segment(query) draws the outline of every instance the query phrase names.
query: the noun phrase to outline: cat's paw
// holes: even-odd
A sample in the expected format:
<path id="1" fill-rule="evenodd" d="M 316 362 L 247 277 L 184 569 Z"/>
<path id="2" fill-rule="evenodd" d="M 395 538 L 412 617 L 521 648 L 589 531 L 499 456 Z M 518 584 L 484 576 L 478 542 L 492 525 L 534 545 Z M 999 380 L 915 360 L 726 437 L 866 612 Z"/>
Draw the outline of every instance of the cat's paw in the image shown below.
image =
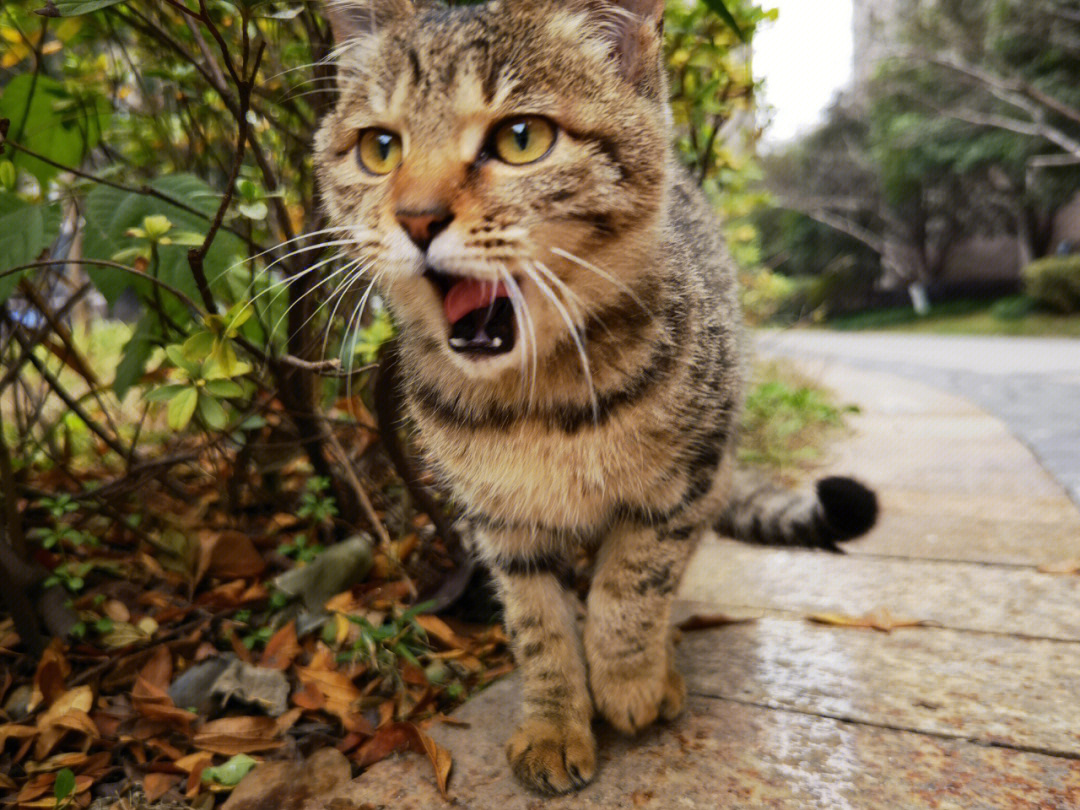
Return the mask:
<path id="1" fill-rule="evenodd" d="M 590 672 L 590 683 L 596 708 L 601 715 L 620 732 L 632 735 L 652 724 L 659 717 L 669 721 L 676 718 L 684 708 L 686 696 L 686 687 L 683 678 L 674 668 L 668 667 L 666 672 L 625 675 L 613 667 L 609 670 L 594 671 Z"/>
<path id="2" fill-rule="evenodd" d="M 541 718 L 530 718 L 523 723 L 508 742 L 506 750 L 509 763 L 514 774 L 523 785 L 540 793 L 559 794 L 582 788 L 593 779 L 596 767 L 596 744 L 589 724 L 563 726 Z"/>

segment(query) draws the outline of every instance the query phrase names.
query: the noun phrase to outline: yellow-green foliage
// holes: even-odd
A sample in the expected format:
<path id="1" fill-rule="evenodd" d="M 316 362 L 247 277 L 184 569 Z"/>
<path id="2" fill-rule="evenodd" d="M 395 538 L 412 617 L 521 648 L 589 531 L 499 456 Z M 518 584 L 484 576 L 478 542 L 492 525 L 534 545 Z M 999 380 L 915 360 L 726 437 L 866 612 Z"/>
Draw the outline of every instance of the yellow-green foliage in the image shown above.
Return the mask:
<path id="1" fill-rule="evenodd" d="M 1058 312 L 1080 312 L 1080 255 L 1075 256 L 1052 256 L 1034 261 L 1024 269 L 1024 286 L 1028 295 L 1037 300 L 1043 307 Z"/>
<path id="2" fill-rule="evenodd" d="M 1043 258 L 1029 264 L 1023 271 L 1026 292 L 1043 306 L 1051 310 L 1063 313 L 1080 313 L 1080 255 L 1069 255 Z"/>
<path id="3" fill-rule="evenodd" d="M 745 316 L 750 323 L 756 325 L 765 323 L 777 316 L 783 306 L 796 292 L 796 283 L 786 276 L 764 269 L 757 272 L 743 274 L 741 281 L 741 300 Z"/>

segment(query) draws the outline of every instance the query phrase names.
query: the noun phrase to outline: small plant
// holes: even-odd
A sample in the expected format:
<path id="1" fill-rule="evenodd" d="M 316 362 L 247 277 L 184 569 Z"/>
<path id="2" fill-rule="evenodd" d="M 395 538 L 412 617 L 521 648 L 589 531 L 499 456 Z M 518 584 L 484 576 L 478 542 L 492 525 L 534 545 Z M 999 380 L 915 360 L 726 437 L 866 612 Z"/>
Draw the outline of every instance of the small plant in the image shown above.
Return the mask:
<path id="1" fill-rule="evenodd" d="M 332 496 L 325 494 L 330 486 L 329 478 L 318 476 L 312 476 L 306 483 L 304 492 L 301 496 L 300 505 L 297 511 L 297 516 L 303 519 L 308 520 L 317 525 L 325 522 L 338 514 L 337 506 Z"/>
<path id="2" fill-rule="evenodd" d="M 278 552 L 299 562 L 309 563 L 325 549 L 320 543 L 310 541 L 305 534 L 300 534 L 293 538 L 291 542 L 281 544 L 278 548 Z"/>
<path id="3" fill-rule="evenodd" d="M 46 510 L 55 523 L 50 527 L 40 527 L 35 530 L 36 539 L 44 549 L 53 549 L 65 544 L 73 546 L 98 545 L 97 537 L 75 528 L 64 519 L 79 509 L 79 505 L 69 494 L 61 494 L 55 497 L 44 497 L 39 500 L 39 505 Z"/>
<path id="4" fill-rule="evenodd" d="M 419 658 L 429 652 L 426 632 L 415 618 L 432 606 L 430 602 L 416 605 L 403 611 L 391 614 L 382 624 L 376 627 L 364 617 L 348 616 L 349 620 L 360 627 L 360 636 L 339 656 L 339 660 L 363 663 L 376 672 L 396 679 L 400 678 L 399 668 L 403 660 L 419 668 L 425 669 Z"/>
<path id="5" fill-rule="evenodd" d="M 237 359 L 229 341 L 225 340 L 222 345 L 229 347 L 200 361 L 191 360 L 183 347 L 174 344 L 166 347 L 166 353 L 184 381 L 158 387 L 146 393 L 145 400 L 152 402 L 168 402 L 167 417 L 168 426 L 173 430 L 183 430 L 197 413 L 208 428 L 219 431 L 228 425 L 228 416 L 220 400 L 242 396 L 243 387 L 230 377 L 241 376 L 251 370 L 251 366 Z"/>
<path id="6" fill-rule="evenodd" d="M 842 407 L 833 403 L 826 392 L 777 368 L 767 369 L 768 378 L 753 387 L 747 396 L 743 416 L 743 438 L 740 457 L 743 461 L 777 467 L 811 459 L 818 455 L 823 432 L 843 425 L 843 414 L 859 410 L 853 406 Z"/>
<path id="7" fill-rule="evenodd" d="M 82 640 L 92 631 L 99 636 L 108 634 L 115 629 L 115 624 L 112 619 L 106 617 L 96 619 L 83 619 L 73 625 L 69 633 L 72 638 Z"/>
<path id="8" fill-rule="evenodd" d="M 77 593 L 85 587 L 85 577 L 94 566 L 89 563 L 81 563 L 61 562 L 44 581 L 43 586 L 45 588 L 61 585 L 71 593 Z"/>

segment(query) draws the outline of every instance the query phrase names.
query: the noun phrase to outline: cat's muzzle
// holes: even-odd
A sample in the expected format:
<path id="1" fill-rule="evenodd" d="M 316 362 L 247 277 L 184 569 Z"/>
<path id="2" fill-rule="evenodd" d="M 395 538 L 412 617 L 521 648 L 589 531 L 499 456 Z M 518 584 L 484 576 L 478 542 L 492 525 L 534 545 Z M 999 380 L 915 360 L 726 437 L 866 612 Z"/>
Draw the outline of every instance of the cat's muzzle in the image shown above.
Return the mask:
<path id="1" fill-rule="evenodd" d="M 513 306 L 505 287 L 500 283 L 453 276 L 429 269 L 425 274 L 442 298 L 444 311 L 449 325 L 448 345 L 454 351 L 466 355 L 487 356 L 507 353 L 514 348 L 516 336 L 516 320 Z"/>

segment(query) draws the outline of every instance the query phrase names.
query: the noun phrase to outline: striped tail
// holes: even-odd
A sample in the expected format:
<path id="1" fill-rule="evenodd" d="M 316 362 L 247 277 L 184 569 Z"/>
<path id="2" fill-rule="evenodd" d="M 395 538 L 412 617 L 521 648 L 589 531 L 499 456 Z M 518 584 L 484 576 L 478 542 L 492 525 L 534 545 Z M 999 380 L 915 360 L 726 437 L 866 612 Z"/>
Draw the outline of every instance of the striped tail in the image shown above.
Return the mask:
<path id="1" fill-rule="evenodd" d="M 752 479 L 740 472 L 736 474 L 732 495 L 715 528 L 718 533 L 745 542 L 764 545 L 808 547 L 843 553 L 837 543 L 852 539 L 867 532 L 875 523 L 878 513 L 878 502 L 874 492 L 852 478 L 830 477 L 819 480 L 813 492 L 800 492 Z"/>

